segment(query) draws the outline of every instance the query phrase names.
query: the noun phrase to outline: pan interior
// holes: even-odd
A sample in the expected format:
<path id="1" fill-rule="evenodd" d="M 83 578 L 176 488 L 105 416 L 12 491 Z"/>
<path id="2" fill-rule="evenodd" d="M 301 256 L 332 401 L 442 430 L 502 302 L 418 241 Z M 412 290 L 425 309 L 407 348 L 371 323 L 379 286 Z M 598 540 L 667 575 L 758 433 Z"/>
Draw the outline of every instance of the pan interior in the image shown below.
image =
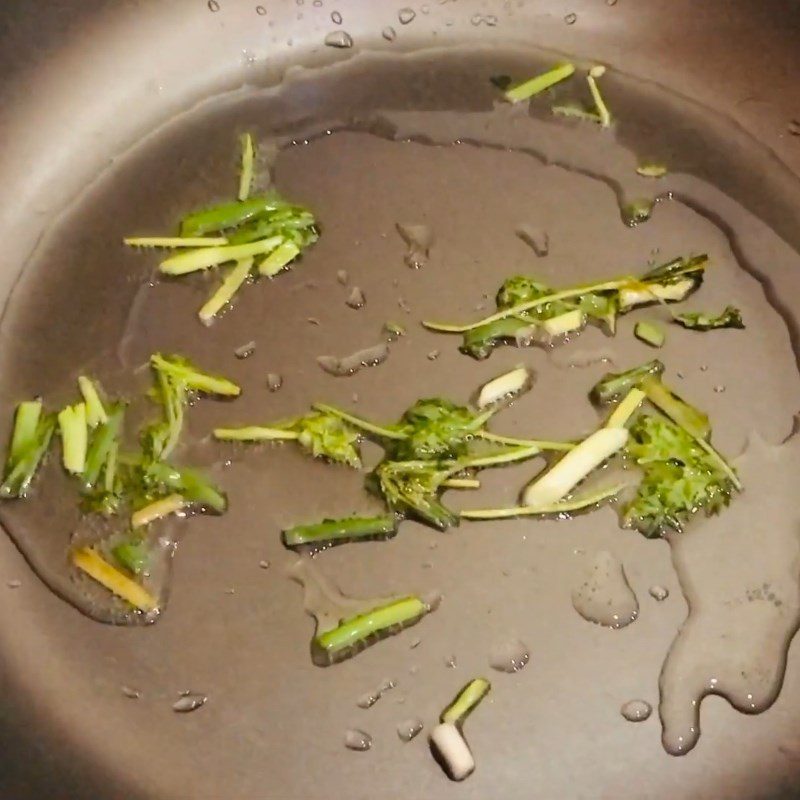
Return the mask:
<path id="1" fill-rule="evenodd" d="M 321 72 L 292 71 L 279 87 L 218 96 L 170 123 L 115 160 L 58 219 L 26 268 L 4 314 L 0 395 L 8 412 L 22 398 L 40 395 L 56 408 L 71 400 L 78 374 L 95 374 L 110 393 L 132 396 L 147 388 L 146 359 L 154 351 L 177 352 L 242 384 L 243 396 L 234 403 L 201 402 L 190 410 L 185 460 L 207 468 L 229 493 L 230 513 L 172 523 L 179 544 L 166 614 L 147 631 L 80 624 L 77 636 L 104 666 L 94 678 L 101 705 L 131 718 L 122 740 L 147 730 L 146 753 L 171 793 L 196 762 L 208 764 L 208 797 L 234 772 L 242 777 L 237 796 L 253 796 L 266 781 L 290 797 L 328 797 L 324 776 L 345 771 L 355 796 L 394 797 L 400 785 L 426 798 L 451 791 L 420 741 L 403 745 L 394 728 L 412 714 L 431 723 L 466 679 L 487 671 L 490 652 L 505 641 L 522 639 L 532 651 L 531 663 L 517 675 L 496 675 L 493 701 L 470 723 L 470 742 L 480 767 L 462 795 L 518 794 L 535 741 L 543 796 L 566 796 L 573 781 L 590 779 L 610 792 L 622 784 L 612 761 L 619 752 L 671 785 L 678 775 L 689 797 L 713 797 L 707 762 L 735 752 L 740 778 L 797 729 L 785 719 L 766 738 L 754 736 L 755 725 L 719 704 L 704 709 L 704 749 L 690 761 L 664 758 L 655 719 L 639 727 L 620 720 L 619 706 L 638 697 L 658 705 L 658 677 L 685 613 L 680 590 L 696 616 L 669 667 L 684 683 L 701 682 L 675 703 L 695 704 L 715 670 L 729 682 L 717 689 L 743 710 L 762 710 L 774 701 L 798 615 L 797 522 L 788 475 L 797 459 L 791 435 L 800 397 L 792 304 L 800 269 L 787 203 L 780 166 L 710 113 L 624 76 L 608 75 L 604 88 L 618 122 L 615 131 L 551 117 L 550 103 L 584 96 L 582 78 L 520 107 L 501 104 L 491 76 L 527 77 L 549 63 L 540 53 L 478 50 L 395 57 L 362 56 Z M 288 525 L 377 509 L 358 473 L 312 460 L 290 445 L 249 448 L 214 444 L 208 435 L 213 426 L 269 422 L 303 413 L 314 401 L 332 402 L 378 420 L 393 420 L 419 397 L 446 396 L 465 404 L 482 382 L 522 362 L 536 372 L 535 388 L 496 418 L 496 431 L 525 438 L 583 437 L 599 423 L 586 394 L 602 373 L 630 367 L 653 356 L 632 334 L 633 323 L 644 317 L 661 319 L 669 337 L 661 353 L 673 386 L 712 416 L 715 445 L 736 458 L 755 489 L 719 518 L 698 524 L 668 546 L 619 529 L 611 508 L 575 519 L 466 524 L 446 535 L 406 522 L 395 540 L 339 547 L 316 557 L 316 566 L 351 597 L 440 591 L 443 605 L 418 626 L 326 671 L 313 666 L 308 653 L 312 630 L 299 588 L 286 576 L 297 557 L 282 548 L 278 532 Z M 491 312 L 496 288 L 511 274 L 531 274 L 556 287 L 598 280 L 705 251 L 714 264 L 691 306 L 700 311 L 739 306 L 748 330 L 699 334 L 672 326 L 663 308 L 624 317 L 615 339 L 591 328 L 557 349 L 498 349 L 488 361 L 474 362 L 458 352 L 458 339 L 423 330 L 420 319 L 468 320 Z M 252 131 L 261 147 L 260 180 L 316 212 L 322 238 L 289 273 L 247 287 L 210 330 L 197 323 L 196 312 L 218 277 L 157 278 L 157 254 L 122 248 L 122 236 L 169 233 L 184 212 L 234 194 L 238 135 Z M 107 607 L 75 580 L 65 553 L 79 521 L 74 499 L 53 458 L 29 499 L 0 507 L 2 523 L 42 580 L 88 615 L 107 621 Z M 622 632 L 593 627 L 576 615 L 569 596 L 598 552 L 609 550 L 621 561 L 640 606 L 639 620 Z M 453 508 L 511 504 L 538 467 L 532 463 L 487 474 L 479 496 L 447 496 Z M 382 342 L 387 321 L 406 327 L 384 363 L 338 379 L 319 369 L 317 356 L 349 354 Z M 409 269 L 398 223 L 427 225 L 434 233 L 426 266 Z M 170 717 L 171 700 L 184 687 L 204 692 L 211 701 L 189 718 Z M 620 209 L 639 197 L 660 198 L 649 222 L 625 226 Z M 371 733 L 377 745 L 367 755 L 346 752 L 343 732 L 354 725 Z M 388 677 L 399 687 L 368 712 L 356 707 L 356 699 Z M 541 257 L 516 234 L 523 225 L 547 232 L 549 253 Z M 729 628 L 744 633 L 736 656 L 755 676 L 730 676 Z M 641 160 L 664 160 L 671 173 L 659 182 L 636 175 Z M 674 711 L 676 733 L 697 724 L 681 707 Z M 567 749 L 580 777 L 554 768 Z M 74 648 L 76 640 L 54 629 L 53 648 Z M 655 584 L 669 588 L 669 600 L 657 604 L 647 592 Z M 355 285 L 367 300 L 359 310 L 345 304 Z M 119 686 L 142 690 L 134 713 Z M 792 780 L 792 765 L 780 761 L 774 781 Z M 725 796 L 748 798 L 753 788 L 741 783 Z M 268 391 L 267 373 L 283 376 L 281 390 Z M 243 361 L 233 353 L 252 340 L 256 350 Z M 754 706 L 738 700 L 756 688 Z M 170 739 L 169 769 L 161 744 Z"/>

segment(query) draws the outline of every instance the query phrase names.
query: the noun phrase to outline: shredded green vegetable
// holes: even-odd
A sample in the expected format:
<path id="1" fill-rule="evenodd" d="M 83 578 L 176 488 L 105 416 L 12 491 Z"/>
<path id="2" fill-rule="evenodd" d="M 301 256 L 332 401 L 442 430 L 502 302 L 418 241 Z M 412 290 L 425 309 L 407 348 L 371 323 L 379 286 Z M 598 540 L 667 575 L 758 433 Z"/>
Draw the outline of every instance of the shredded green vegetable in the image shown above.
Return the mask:
<path id="1" fill-rule="evenodd" d="M 252 137 L 250 133 L 246 133 L 241 137 L 242 149 L 240 178 L 238 194 L 239 201 L 244 201 L 248 199 L 251 189 L 253 178 L 253 173 L 255 153 L 255 149 Z"/>
<path id="2" fill-rule="evenodd" d="M 645 321 L 638 321 L 634 328 L 634 335 L 641 341 L 655 348 L 661 348 L 665 342 L 665 334 L 662 328 L 653 322 Z"/>
<path id="3" fill-rule="evenodd" d="M 86 376 L 79 376 L 78 381 L 79 389 L 86 405 L 87 422 L 90 428 L 94 428 L 98 425 L 107 421 L 108 417 L 100 396 L 98 385 Z"/>
<path id="4" fill-rule="evenodd" d="M 36 473 L 49 447 L 52 436 L 56 428 L 57 422 L 55 414 L 43 414 L 41 401 L 24 401 L 18 405 L 15 417 L 15 423 L 5 469 L 3 482 L 0 486 L 0 498 L 20 498 L 25 496 Z"/>
<path id="5" fill-rule="evenodd" d="M 674 315 L 674 321 L 683 327 L 691 330 L 704 331 L 727 328 L 741 329 L 745 328 L 741 313 L 738 308 L 728 305 L 720 314 L 716 315 L 705 312 L 690 312 Z"/>
<path id="6" fill-rule="evenodd" d="M 88 429 L 85 403 L 79 403 L 72 406 L 68 406 L 58 413 L 58 421 L 62 444 L 62 462 L 65 469 L 74 475 L 80 475 L 85 469 L 88 444 Z"/>
<path id="7" fill-rule="evenodd" d="M 514 103 L 526 100 L 539 94 L 573 75 L 576 67 L 570 63 L 562 63 L 543 73 L 505 90 L 504 96 L 507 101 Z"/>
<path id="8" fill-rule="evenodd" d="M 230 303 L 235 295 L 248 278 L 253 264 L 253 258 L 249 257 L 239 261 L 233 266 L 225 277 L 221 285 L 201 308 L 198 313 L 200 320 L 206 325 L 210 325 L 214 318 L 226 305 Z"/>

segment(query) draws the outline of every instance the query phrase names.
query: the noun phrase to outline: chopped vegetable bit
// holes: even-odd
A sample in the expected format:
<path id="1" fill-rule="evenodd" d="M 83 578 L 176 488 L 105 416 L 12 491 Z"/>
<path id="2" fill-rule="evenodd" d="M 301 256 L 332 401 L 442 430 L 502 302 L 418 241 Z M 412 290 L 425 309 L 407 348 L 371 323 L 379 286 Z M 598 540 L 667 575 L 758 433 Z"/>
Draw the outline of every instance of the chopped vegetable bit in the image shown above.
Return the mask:
<path id="1" fill-rule="evenodd" d="M 740 310 L 735 307 L 728 305 L 721 314 L 715 315 L 704 312 L 690 312 L 674 315 L 675 322 L 685 328 L 700 331 L 727 328 L 744 329 L 745 327 Z"/>
<path id="2" fill-rule="evenodd" d="M 475 520 L 488 520 L 512 518 L 527 516 L 559 516 L 597 508 L 604 502 L 614 499 L 625 488 L 625 484 L 617 484 L 587 495 L 577 496 L 569 500 L 564 500 L 547 505 L 523 506 L 489 509 L 473 509 L 461 511 L 460 515 L 462 519 Z"/>
<path id="3" fill-rule="evenodd" d="M 64 408 L 58 415 L 59 429 L 62 441 L 62 462 L 65 469 L 75 475 L 80 475 L 85 469 L 88 444 L 88 432 L 86 408 L 86 403 L 80 403 Z"/>
<path id="4" fill-rule="evenodd" d="M 88 426 L 93 429 L 99 424 L 107 422 L 108 418 L 107 414 L 100 396 L 98 385 L 89 378 L 85 376 L 79 376 L 78 381 L 79 389 L 86 405 L 86 414 Z"/>
<path id="5" fill-rule="evenodd" d="M 90 548 L 82 548 L 72 552 L 72 563 L 114 594 L 145 613 L 157 610 L 158 602 L 145 588 L 118 570 L 106 561 L 94 550 Z"/>
<path id="6" fill-rule="evenodd" d="M 379 638 L 382 634 L 398 632 L 402 628 L 413 624 L 418 621 L 431 610 L 423 600 L 412 595 L 386 604 L 364 614 L 342 621 L 336 628 L 317 634 L 311 646 L 323 652 L 329 664 L 348 656 L 352 648 L 367 646 L 371 638 Z M 315 658 L 315 663 L 325 663 L 321 658 Z"/>
<path id="7" fill-rule="evenodd" d="M 2 484 L 0 488 L 0 498 L 20 498 L 25 496 L 32 480 L 49 447 L 57 422 L 55 414 L 43 414 L 41 400 L 21 402 L 17 407 L 14 426 Z"/>
<path id="8" fill-rule="evenodd" d="M 606 373 L 590 392 L 590 398 L 594 404 L 603 405 L 618 401 L 640 384 L 646 376 L 660 376 L 664 371 L 665 367 L 661 361 L 654 360 L 620 373 Z"/>
<path id="9" fill-rule="evenodd" d="M 150 559 L 150 552 L 145 542 L 139 537 L 133 537 L 123 541 L 112 548 L 112 554 L 115 560 L 125 569 L 137 576 L 142 574 L 147 571 Z"/>
<path id="10" fill-rule="evenodd" d="M 109 466 L 110 460 L 115 455 L 118 444 L 126 406 L 122 403 L 115 403 L 110 405 L 106 421 L 99 425 L 92 433 L 87 452 L 85 469 L 83 471 L 82 477 L 85 490 L 90 490 L 94 489 L 105 472 L 105 476 L 114 489 L 114 476 L 110 474 Z"/>
<path id="11" fill-rule="evenodd" d="M 440 500 L 438 496 L 444 484 L 458 468 L 453 468 L 452 464 L 440 464 L 434 461 L 394 461 L 386 460 L 380 463 L 368 480 L 368 486 L 376 488 L 394 512 L 420 520 L 439 530 L 445 530 L 452 526 L 457 526 L 459 519 L 457 514 L 446 507 Z"/>
<path id="12" fill-rule="evenodd" d="M 159 266 L 161 272 L 170 275 L 181 275 L 218 266 L 227 262 L 238 261 L 248 258 L 267 255 L 276 250 L 285 241 L 279 236 L 273 236 L 245 244 L 235 244 L 197 249 L 173 256 L 161 262 Z"/>
<path id="13" fill-rule="evenodd" d="M 604 405 L 618 400 L 634 388 L 640 388 L 652 404 L 695 437 L 706 440 L 711 429 L 708 416 L 685 401 L 663 383 L 661 379 L 664 369 L 663 362 L 656 360 L 646 363 L 622 373 L 609 373 L 603 376 L 590 392 L 590 398 L 595 404 Z"/>
<path id="14" fill-rule="evenodd" d="M 227 508 L 227 497 L 216 487 L 198 470 L 187 467 L 176 467 L 161 461 L 148 465 L 143 475 L 143 479 L 151 495 L 155 497 L 176 493 L 182 496 L 184 500 L 202 510 L 212 511 L 221 515 Z"/>
<path id="15" fill-rule="evenodd" d="M 655 162 L 642 162 L 636 169 L 637 174 L 644 177 L 653 178 L 660 178 L 664 176 L 668 173 L 668 169 L 663 163 Z"/>
<path id="16" fill-rule="evenodd" d="M 645 393 L 637 388 L 632 388 L 610 416 L 606 424 L 606 428 L 624 427 L 646 398 Z"/>
<path id="17" fill-rule="evenodd" d="M 228 244 L 228 239 L 225 237 L 128 237 L 123 240 L 124 244 L 131 246 L 151 248 L 164 248 L 173 249 L 189 247 L 193 248 L 219 246 Z"/>
<path id="18" fill-rule="evenodd" d="M 605 427 L 595 432 L 566 454 L 541 477 L 537 478 L 525 488 L 522 498 L 525 505 L 534 507 L 541 506 L 550 506 L 565 498 L 586 476 L 612 456 L 623 448 L 628 438 L 628 430 L 623 427 Z"/>
<path id="19" fill-rule="evenodd" d="M 467 717 L 488 693 L 491 688 L 491 684 L 486 678 L 476 678 L 469 682 L 459 693 L 450 705 L 443 710 L 440 716 L 440 722 L 444 723 L 463 724 Z"/>
<path id="20" fill-rule="evenodd" d="M 533 383 L 533 374 L 528 368 L 520 366 L 489 381 L 481 387 L 477 400 L 477 406 L 482 409 L 493 405 L 499 401 L 512 398 L 529 390 Z"/>
<path id="21" fill-rule="evenodd" d="M 246 133 L 241 138 L 242 149 L 240 179 L 239 184 L 238 197 L 239 201 L 244 201 L 248 199 L 251 189 L 253 178 L 253 172 L 255 153 L 254 143 L 250 133 Z"/>
<path id="22" fill-rule="evenodd" d="M 641 341 L 655 348 L 661 348 L 665 342 L 665 334 L 662 328 L 653 322 L 645 321 L 638 321 L 634 328 L 634 335 Z"/>
<path id="23" fill-rule="evenodd" d="M 575 66 L 569 62 L 557 65 L 550 70 L 505 90 L 503 95 L 508 102 L 515 103 L 526 100 L 539 94 L 573 75 L 575 71 Z"/>
<path id="24" fill-rule="evenodd" d="M 249 442 L 273 440 L 295 440 L 316 457 L 321 457 L 356 468 L 361 466 L 359 447 L 360 433 L 356 428 L 340 415 L 324 410 L 315 410 L 304 416 L 288 422 L 276 424 L 270 427 L 250 426 L 239 428 L 219 428 L 214 431 L 214 437 L 220 440 Z"/>
<path id="25" fill-rule="evenodd" d="M 203 324 L 210 325 L 214 318 L 226 305 L 230 303 L 235 295 L 248 278 L 253 264 L 253 257 L 238 261 L 228 272 L 220 286 L 198 312 L 198 316 Z"/>
<path id="26" fill-rule="evenodd" d="M 188 389 L 212 395 L 235 397 L 241 393 L 240 387 L 228 379 L 202 371 L 186 358 L 178 355 L 164 355 L 156 352 L 150 359 L 151 364 L 156 371 L 168 377 L 175 382 L 180 382 Z"/>
<path id="27" fill-rule="evenodd" d="M 463 735 L 462 728 L 465 720 L 491 689 L 490 681 L 478 677 L 465 686 L 450 706 L 443 711 L 440 718 L 440 724 L 435 727 L 430 736 L 431 745 L 443 768 L 451 779 L 457 781 L 465 780 L 475 769 L 474 758 Z"/>
<path id="28" fill-rule="evenodd" d="M 131 521 L 131 527 L 134 529 L 146 526 L 153 522 L 184 509 L 186 505 L 186 500 L 181 494 L 172 494 L 168 496 L 155 501 L 136 511 L 132 514 Z"/>
<path id="29" fill-rule="evenodd" d="M 643 478 L 635 497 L 623 510 L 623 522 L 625 526 L 635 528 L 648 537 L 658 537 L 671 529 L 680 532 L 690 517 L 702 509 L 707 515 L 716 513 L 728 505 L 736 485 L 731 476 L 732 470 L 718 455 L 713 454 L 681 427 L 664 417 L 647 414 L 639 417 L 632 427 L 626 453 L 643 469 Z"/>
<path id="30" fill-rule="evenodd" d="M 393 514 L 376 517 L 352 517 L 333 520 L 329 519 L 315 524 L 295 526 L 283 531 L 282 538 L 284 545 L 289 549 L 305 546 L 325 547 L 349 542 L 391 538 L 397 532 L 397 517 Z"/>
<path id="31" fill-rule="evenodd" d="M 260 218 L 285 208 L 287 203 L 274 194 L 269 194 L 240 201 L 235 201 L 221 204 L 202 211 L 187 215 L 181 222 L 181 237 L 187 237 L 202 236 L 238 227 L 252 220 Z"/>
<path id="32" fill-rule="evenodd" d="M 627 277 L 557 291 L 529 276 L 513 276 L 504 282 L 496 297 L 497 312 L 475 323 L 459 325 L 423 321 L 425 327 L 438 332 L 463 334 L 461 351 L 477 359 L 487 358 L 495 347 L 504 343 L 515 343 L 521 347 L 536 340 L 538 331 L 546 337 L 559 336 L 581 328 L 587 320 L 604 327 L 611 333 L 615 333 L 617 316 L 637 306 L 681 301 L 700 286 L 709 259 L 705 256 L 698 256 L 690 259 L 676 258 L 646 273 L 639 278 Z"/>
<path id="33" fill-rule="evenodd" d="M 421 399 L 403 413 L 398 427 L 405 437 L 391 446 L 391 457 L 399 461 L 416 459 L 455 458 L 466 454 L 468 442 L 478 430 L 482 428 L 492 412 L 487 412 L 477 415 L 469 409 L 442 398 Z"/>
<path id="34" fill-rule="evenodd" d="M 610 127 L 612 118 L 609 110 L 600 91 L 597 81 L 605 72 L 605 67 L 599 66 L 595 66 L 590 69 L 587 80 L 599 119 L 600 123 L 602 127 Z"/>

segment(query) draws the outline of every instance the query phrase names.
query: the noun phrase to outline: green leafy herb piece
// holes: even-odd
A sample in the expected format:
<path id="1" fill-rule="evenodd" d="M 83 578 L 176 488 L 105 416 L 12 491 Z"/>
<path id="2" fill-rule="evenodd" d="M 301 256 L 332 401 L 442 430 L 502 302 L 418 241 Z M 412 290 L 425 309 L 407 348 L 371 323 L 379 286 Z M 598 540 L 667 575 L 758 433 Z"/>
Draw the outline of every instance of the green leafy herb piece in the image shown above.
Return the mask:
<path id="1" fill-rule="evenodd" d="M 526 100 L 539 94 L 573 75 L 576 67 L 570 63 L 562 63 L 543 73 L 505 90 L 503 95 L 508 102 L 515 103 Z"/>
<path id="2" fill-rule="evenodd" d="M 415 404 L 405 411 L 398 426 L 405 437 L 392 443 L 390 454 L 393 459 L 400 461 L 423 459 L 457 458 L 466 454 L 469 440 L 482 428 L 493 412 L 489 411 L 478 414 L 463 406 L 459 406 L 448 400 L 441 398 L 420 399 Z"/>
<path id="3" fill-rule="evenodd" d="M 321 457 L 356 468 L 361 466 L 359 447 L 360 435 L 358 429 L 339 413 L 333 413 L 327 409 L 315 410 L 300 418 L 271 426 L 247 426 L 239 428 L 217 428 L 214 432 L 215 438 L 225 441 L 257 442 L 266 441 L 295 440 L 315 457 Z"/>
<path id="4" fill-rule="evenodd" d="M 314 524 L 295 526 L 283 531 L 282 540 L 285 546 L 291 549 L 306 546 L 326 547 L 349 542 L 391 538 L 397 532 L 397 519 L 394 513 L 377 517 L 351 517 L 334 520 L 330 519 Z"/>
<path id="5" fill-rule="evenodd" d="M 720 314 L 715 315 L 704 312 L 689 312 L 673 316 L 675 322 L 685 328 L 698 331 L 706 331 L 725 328 L 744 329 L 745 327 L 740 310 L 735 307 L 729 305 Z"/>
<path id="6" fill-rule="evenodd" d="M 653 322 L 645 321 L 638 321 L 634 328 L 634 334 L 639 340 L 652 347 L 657 348 L 661 348 L 665 342 L 665 334 L 662 328 Z"/>
<path id="7" fill-rule="evenodd" d="M 56 414 L 42 414 L 42 404 L 40 400 L 22 402 L 18 405 L 5 469 L 3 482 L 0 486 L 0 497 L 8 499 L 24 497 L 48 449 L 57 424 Z"/>
<path id="8" fill-rule="evenodd" d="M 695 513 L 702 511 L 708 515 L 716 513 L 727 506 L 736 487 L 730 473 L 730 466 L 726 470 L 713 455 L 688 433 L 672 421 L 656 415 L 641 415 L 631 427 L 627 450 L 629 455 L 643 469 L 643 477 L 635 497 L 623 510 L 623 524 L 638 530 L 648 537 L 659 537 L 669 530 L 682 531 L 685 524 Z"/>
<path id="9" fill-rule="evenodd" d="M 368 487 L 377 490 L 394 512 L 419 520 L 439 530 L 445 530 L 452 526 L 457 526 L 459 521 L 458 515 L 446 507 L 439 498 L 443 485 L 457 469 L 452 464 L 429 461 L 395 461 L 385 460 L 378 465 L 367 481 Z"/>
<path id="10" fill-rule="evenodd" d="M 463 325 L 425 321 L 422 325 L 431 330 L 444 333 L 459 333 L 463 335 L 462 352 L 478 359 L 486 358 L 497 345 L 510 342 L 520 345 L 530 344 L 543 334 L 551 338 L 580 329 L 587 320 L 602 325 L 612 334 L 616 331 L 617 316 L 639 306 L 655 303 L 673 303 L 684 299 L 701 285 L 704 271 L 708 263 L 708 256 L 702 255 L 690 259 L 676 258 L 636 278 L 630 276 L 556 291 L 532 277 L 519 275 L 508 278 L 497 293 L 495 313 L 476 322 Z"/>

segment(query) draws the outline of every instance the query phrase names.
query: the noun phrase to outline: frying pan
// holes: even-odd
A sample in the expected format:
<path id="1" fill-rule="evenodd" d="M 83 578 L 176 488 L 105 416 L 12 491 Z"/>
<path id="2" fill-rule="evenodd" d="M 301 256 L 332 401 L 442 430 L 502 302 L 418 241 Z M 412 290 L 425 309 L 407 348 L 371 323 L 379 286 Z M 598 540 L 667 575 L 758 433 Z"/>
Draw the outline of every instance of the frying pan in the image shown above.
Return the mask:
<path id="1" fill-rule="evenodd" d="M 794 647 L 790 652 L 783 692 L 768 713 L 745 719 L 715 697 L 704 702 L 702 744 L 685 758 L 671 758 L 660 748 L 655 716 L 647 732 L 604 713 L 638 692 L 656 703 L 658 666 L 686 612 L 664 546 L 633 553 L 634 570 L 653 569 L 670 585 L 674 603 L 636 640 L 617 649 L 589 635 L 560 650 L 550 639 L 530 641 L 533 663 L 496 694 L 490 719 L 475 726 L 471 742 L 479 758 L 479 771 L 463 786 L 447 782 L 425 751 L 423 737 L 401 748 L 392 725 L 413 711 L 432 721 L 442 701 L 480 665 L 464 657 L 458 674 L 444 666 L 457 642 L 467 653 L 472 624 L 510 605 L 517 610 L 506 619 L 522 633 L 550 608 L 545 597 L 558 592 L 559 570 L 503 575 L 510 562 L 527 559 L 518 539 L 508 550 L 485 544 L 433 572 L 460 611 L 449 618 L 444 608 L 423 634 L 421 654 L 410 661 L 400 637 L 339 668 L 320 670 L 292 653 L 308 634 L 298 589 L 285 587 L 275 529 L 255 529 L 245 494 L 226 534 L 208 528 L 181 546 L 170 609 L 153 629 L 121 629 L 95 624 L 58 599 L 35 577 L 9 538 L 0 537 L 0 584 L 22 580 L 0 603 L 0 686 L 2 690 L 0 793 L 4 798 L 323 798 L 632 797 L 718 798 L 795 797 L 800 793 L 800 772 L 782 744 L 799 738 L 800 673 Z M 530 1 L 444 0 L 414 5 L 414 21 L 401 25 L 398 2 L 270 0 L 259 13 L 255 0 L 116 1 L 13 0 L 0 9 L 0 172 L 1 294 L 7 298 L 43 236 L 109 163 L 171 120 L 213 95 L 277 82 L 292 65 L 316 68 L 367 51 L 402 53 L 435 48 L 540 48 L 605 63 L 645 86 L 656 86 L 710 125 L 706 147 L 716 149 L 716 125 L 729 144 L 717 153 L 732 168 L 713 171 L 716 184 L 800 251 L 800 141 L 787 127 L 800 113 L 800 7 L 794 2 L 619 0 Z M 385 677 L 399 677 L 399 693 L 365 713 L 354 707 L 355 698 Z M 377 743 L 368 754 L 345 752 L 340 737 L 352 725 L 373 729 Z M 796 275 L 770 275 L 789 323 L 797 310 Z M 203 709 L 181 717 L 170 709 L 182 689 L 202 690 L 211 698 Z M 392 557 L 425 560 L 430 540 L 418 535 Z M 353 575 L 356 593 L 371 589 L 369 560 L 359 555 Z M 354 49 L 324 47 L 324 36 L 340 27 L 353 36 Z M 302 99 L 311 111 L 325 99 L 310 91 Z M 119 691 L 123 684 L 142 689 L 136 702 Z M 273 571 L 258 571 L 259 558 L 275 558 Z M 388 25 L 397 31 L 391 42 L 381 34 Z M 555 650 L 564 662 L 547 668 Z M 286 482 L 281 492 L 305 491 Z"/>

